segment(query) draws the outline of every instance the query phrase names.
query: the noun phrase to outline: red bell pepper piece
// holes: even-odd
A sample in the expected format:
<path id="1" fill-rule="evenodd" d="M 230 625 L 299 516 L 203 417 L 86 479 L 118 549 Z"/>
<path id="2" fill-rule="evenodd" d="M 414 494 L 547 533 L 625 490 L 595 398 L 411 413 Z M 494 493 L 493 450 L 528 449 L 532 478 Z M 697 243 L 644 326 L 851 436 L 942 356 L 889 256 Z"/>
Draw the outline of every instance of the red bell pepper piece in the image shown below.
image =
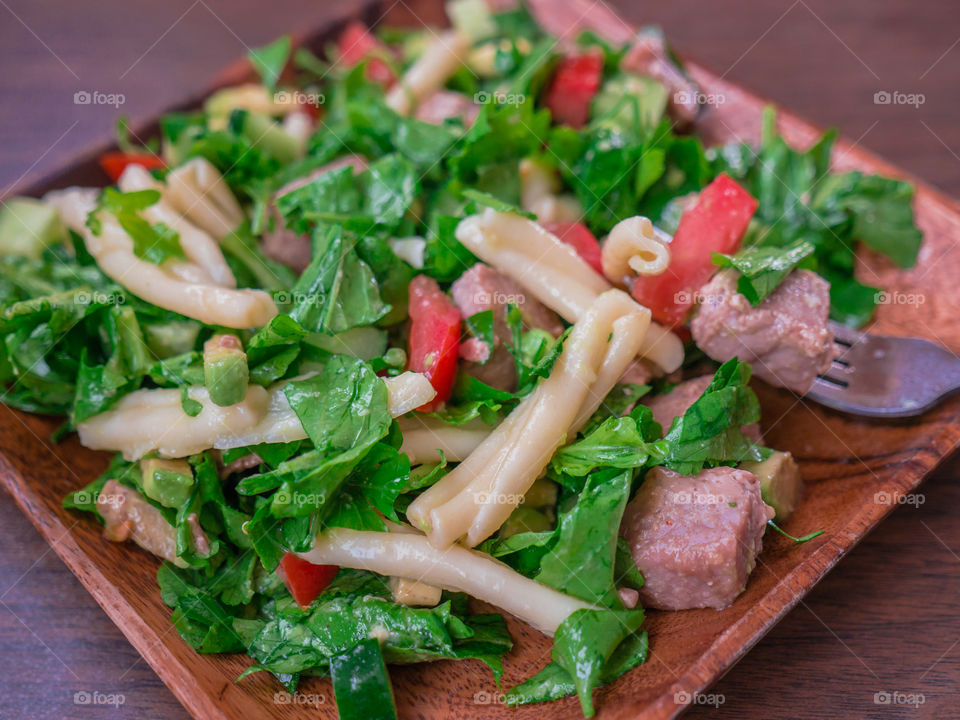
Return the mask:
<path id="1" fill-rule="evenodd" d="M 106 153 L 99 158 L 99 163 L 101 167 L 114 183 L 118 181 L 125 168 L 130 165 L 139 165 L 149 170 L 160 169 L 166 166 L 163 159 L 153 154 L 146 152 L 128 152 L 117 151 Z"/>
<path id="2" fill-rule="evenodd" d="M 550 110 L 555 122 L 579 128 L 586 124 L 589 118 L 591 102 L 600 88 L 604 61 L 603 54 L 599 49 L 594 49 L 583 54 L 564 57 L 557 68 L 546 94 L 545 104 Z"/>
<path id="3" fill-rule="evenodd" d="M 738 250 L 758 203 L 744 188 L 725 174 L 721 174 L 700 192 L 696 205 L 684 212 L 670 246 L 670 264 L 665 272 L 656 276 L 639 276 L 632 286 L 632 295 L 637 301 L 651 309 L 653 318 L 670 328 L 683 322 L 696 299 L 696 294 L 715 272 L 711 259 L 713 253 L 732 254 Z"/>
<path id="4" fill-rule="evenodd" d="M 602 274 L 601 248 L 595 236 L 582 222 L 546 222 L 541 223 L 543 227 L 556 236 L 563 242 L 571 246 L 584 261 L 598 273 Z"/>
<path id="5" fill-rule="evenodd" d="M 307 608 L 333 580 L 339 571 L 339 567 L 335 565 L 316 565 L 300 558 L 293 553 L 287 552 L 280 561 L 280 574 L 287 588 L 298 604 L 303 608 Z"/>
<path id="6" fill-rule="evenodd" d="M 448 400 L 452 392 L 457 366 L 461 333 L 461 317 L 457 308 L 434 280 L 424 275 L 419 275 L 412 280 L 409 287 L 409 314 L 411 318 L 409 340 L 408 369 L 425 374 L 437 392 L 435 399 L 416 409 L 424 412 L 432 412 Z"/>
<path id="7" fill-rule="evenodd" d="M 389 50 L 381 43 L 377 39 L 361 21 L 354 21 L 349 24 L 340 35 L 338 46 L 341 62 L 348 67 L 352 67 L 365 60 L 369 60 L 366 70 L 366 75 L 369 80 L 388 87 L 395 82 L 396 76 L 392 68 L 382 58 Z"/>

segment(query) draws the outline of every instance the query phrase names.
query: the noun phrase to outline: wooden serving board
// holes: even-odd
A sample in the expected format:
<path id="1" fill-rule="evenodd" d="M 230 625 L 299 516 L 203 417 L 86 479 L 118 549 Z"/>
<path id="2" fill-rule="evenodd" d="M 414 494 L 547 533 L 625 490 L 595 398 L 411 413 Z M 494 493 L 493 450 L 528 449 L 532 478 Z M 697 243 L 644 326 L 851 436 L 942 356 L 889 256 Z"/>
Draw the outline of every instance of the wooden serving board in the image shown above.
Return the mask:
<path id="1" fill-rule="evenodd" d="M 912 421 L 875 422 L 845 417 L 758 383 L 768 445 L 791 451 L 799 459 L 806 484 L 805 498 L 785 529 L 798 533 L 824 528 L 823 536 L 800 546 L 770 532 L 746 591 L 725 611 L 651 612 L 647 624 L 651 641 L 650 661 L 595 694 L 599 718 L 668 718 L 683 712 L 685 699 L 704 690 L 740 658 L 822 578 L 865 534 L 896 506 L 886 499 L 911 492 L 940 460 L 960 444 L 960 397 Z M 3 408 L 0 412 L 0 478 L 19 506 L 188 710 L 199 720 L 273 717 L 290 719 L 336 717 L 328 680 L 306 680 L 294 702 L 285 701 L 278 684 L 262 673 L 237 684 L 233 681 L 249 664 L 245 656 L 198 656 L 174 631 L 156 585 L 157 560 L 133 546 L 105 542 L 92 518 L 62 510 L 60 501 L 67 492 L 88 483 L 106 467 L 109 456 L 82 448 L 74 435 L 57 445 L 47 440 L 59 422 Z M 916 269 L 901 272 L 884 259 L 865 252 L 859 270 L 862 281 L 922 298 L 922 303 L 882 305 L 873 330 L 884 334 L 921 336 L 960 352 L 960 327 L 954 318 L 960 305 L 957 247 L 960 236 L 960 205 L 866 152 L 840 140 L 833 155 L 836 169 L 858 169 L 906 178 L 917 185 L 916 212 L 925 240 Z M 477 661 L 446 662 L 391 668 L 399 712 L 403 718 L 580 718 L 577 699 L 516 709 L 506 708 L 488 670 Z M 722 94 L 725 101 L 703 120 L 699 132 L 712 141 L 757 140 L 763 100 L 693 64 L 690 69 L 706 93 Z M 508 619 L 516 648 L 505 658 L 505 688 L 528 678 L 549 661 L 551 640 L 517 621 Z M 53 176 L 25 184 L 13 193 L 35 195 L 72 184 L 103 184 L 106 180 L 94 160 L 105 148 L 96 148 Z M 541 11 L 576 20 L 588 9 L 590 23 L 615 40 L 629 38 L 629 28 L 589 0 L 538 2 Z M 341 20 L 303 40 L 318 50 L 338 32 L 346 18 L 382 19 L 377 5 L 345 1 Z M 790 143 L 805 147 L 820 131 L 787 112 L 780 111 L 781 130 Z M 412 11 L 401 2 L 381 21 L 403 25 L 413 20 Z M 442 22 L 441 3 L 416 3 L 418 18 Z M 224 72 L 217 86 L 239 82 L 250 74 L 246 65 L 236 65 Z M 197 98 L 180 107 L 196 106 Z"/>

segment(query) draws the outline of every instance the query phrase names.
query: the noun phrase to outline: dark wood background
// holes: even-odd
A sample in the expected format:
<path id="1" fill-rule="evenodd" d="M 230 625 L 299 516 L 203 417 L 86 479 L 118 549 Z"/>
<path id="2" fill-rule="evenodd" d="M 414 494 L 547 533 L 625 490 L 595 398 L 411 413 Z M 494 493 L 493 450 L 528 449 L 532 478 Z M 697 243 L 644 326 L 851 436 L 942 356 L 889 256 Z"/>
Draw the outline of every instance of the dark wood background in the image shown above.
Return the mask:
<path id="1" fill-rule="evenodd" d="M 784 621 L 711 690 L 718 705 L 693 707 L 686 717 L 791 718 L 874 717 L 960 717 L 960 629 L 956 599 L 960 594 L 960 544 L 958 458 L 936 471 L 911 504 L 898 509 L 833 571 Z M 660 22 L 680 52 L 823 125 L 838 125 L 846 136 L 956 196 L 960 194 L 960 97 L 960 5 L 940 0 L 751 0 L 640 2 L 612 2 L 631 22 Z M 287 0 L 178 0 L 126 3 L 115 0 L 0 0 L 0 189 L 15 183 L 23 176 L 56 167 L 84 147 L 110 137 L 115 107 L 73 104 L 75 91 L 123 94 L 120 110 L 137 121 L 204 87 L 221 66 L 283 32 L 316 26 L 324 17 L 323 5 Z M 1 718 L 187 718 L 182 708 L 5 495 L 0 510 L 0 714 Z M 919 106 L 874 104 L 877 91 L 923 94 Z M 77 692 L 123 695 L 120 707 L 74 704 Z M 917 708 L 876 704 L 877 693 L 923 695 Z"/>

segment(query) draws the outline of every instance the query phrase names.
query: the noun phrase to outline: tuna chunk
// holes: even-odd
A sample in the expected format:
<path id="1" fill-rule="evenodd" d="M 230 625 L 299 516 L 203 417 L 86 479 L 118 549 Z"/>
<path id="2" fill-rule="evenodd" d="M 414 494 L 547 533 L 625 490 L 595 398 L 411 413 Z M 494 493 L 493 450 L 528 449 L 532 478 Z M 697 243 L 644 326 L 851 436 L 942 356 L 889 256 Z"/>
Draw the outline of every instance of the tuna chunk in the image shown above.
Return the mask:
<path id="1" fill-rule="evenodd" d="M 681 382 L 673 387 L 670 392 L 642 398 L 641 402 L 650 408 L 657 423 L 667 432 L 675 418 L 683 415 L 686 411 L 703 393 L 713 379 L 713 375 L 704 375 Z M 762 443 L 762 436 L 758 422 L 741 428 L 742 433 L 755 442 Z"/>
<path id="2" fill-rule="evenodd" d="M 451 297 L 464 318 L 488 310 L 494 310 L 494 346 L 492 355 L 484 365 L 467 361 L 464 368 L 469 374 L 494 387 L 506 390 L 514 389 L 517 379 L 513 358 L 505 344 L 513 340 L 505 318 L 508 304 L 515 304 L 520 310 L 527 327 L 543 329 L 557 337 L 564 327 L 556 314 L 526 292 L 511 280 L 485 264 L 477 263 L 454 282 L 451 288 Z"/>
<path id="3" fill-rule="evenodd" d="M 774 516 L 774 510 L 762 501 L 759 479 L 751 473 L 728 467 L 706 469 L 694 477 L 683 475 L 658 466 L 648 472 L 637 494 L 626 508 L 620 532 L 630 547 L 632 556 L 645 581 L 640 600 L 647 607 L 669 610 L 728 607 L 743 590 L 761 547 L 767 521 Z"/>
<path id="4" fill-rule="evenodd" d="M 789 274 L 779 287 L 756 307 L 751 306 L 747 299 L 736 291 L 737 275 L 732 271 L 726 270 L 719 273 L 699 291 L 702 299 L 699 309 L 691 324 L 692 335 L 698 346 L 714 360 L 723 361 L 736 357 L 751 364 L 756 375 L 774 386 L 786 387 L 800 394 L 808 391 L 816 376 L 829 368 L 833 357 L 833 336 L 827 324 L 830 304 L 828 282 L 809 270 L 796 270 Z"/>
<path id="5" fill-rule="evenodd" d="M 275 223 L 274 229 L 266 231 L 263 236 L 261 247 L 266 256 L 290 267 L 299 273 L 305 269 L 311 260 L 311 242 L 309 236 L 299 234 L 283 226 L 283 221 L 272 202 L 268 210 Z M 311 182 L 324 173 L 346 167 L 352 167 L 355 172 L 362 172 L 367 166 L 366 158 L 356 155 L 346 155 L 322 166 L 303 177 L 296 179 L 281 187 L 274 196 L 279 197 Z"/>
<path id="6" fill-rule="evenodd" d="M 433 124 L 441 124 L 445 119 L 460 117 L 466 127 L 472 126 L 479 113 L 479 105 L 470 97 L 462 93 L 446 90 L 438 90 L 431 94 L 420 103 L 415 112 L 415 118 Z"/>

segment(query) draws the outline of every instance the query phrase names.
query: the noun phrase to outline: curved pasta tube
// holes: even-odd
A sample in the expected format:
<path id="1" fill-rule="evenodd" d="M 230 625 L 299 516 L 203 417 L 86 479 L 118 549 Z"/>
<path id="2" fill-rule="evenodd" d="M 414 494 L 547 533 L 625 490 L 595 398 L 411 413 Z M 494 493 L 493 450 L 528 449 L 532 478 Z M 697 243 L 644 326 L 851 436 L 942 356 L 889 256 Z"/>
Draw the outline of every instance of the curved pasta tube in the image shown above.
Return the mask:
<path id="1" fill-rule="evenodd" d="M 552 371 L 488 437 L 482 444 L 451 472 L 415 500 L 406 513 L 413 524 L 427 531 L 430 540 L 436 547 L 445 547 L 464 537 L 467 546 L 474 546 L 495 532 L 522 500 L 523 496 L 543 470 L 553 453 L 565 440 L 582 406 L 593 403 L 590 392 L 600 376 L 604 361 L 611 352 L 610 335 L 618 326 L 620 339 L 627 332 L 634 347 L 638 347 L 649 322 L 649 310 L 638 305 L 622 291 L 610 290 L 600 295 L 575 325 Z M 619 352 L 613 353 L 620 365 L 607 371 L 618 378 L 632 357 Z"/>
<path id="2" fill-rule="evenodd" d="M 195 157 L 184 164 L 170 171 L 166 177 L 169 201 L 173 207 L 196 225 L 218 240 L 233 232 L 245 219 L 242 209 L 219 172 L 209 161 L 201 157 Z"/>
<path id="3" fill-rule="evenodd" d="M 191 271 L 188 263 L 168 263 L 161 267 L 135 256 L 131 239 L 110 214 L 101 213 L 102 232 L 95 236 L 86 225 L 87 215 L 95 208 L 95 201 L 85 190 L 74 188 L 49 193 L 43 198 L 58 210 L 65 224 L 83 237 L 87 248 L 105 274 L 139 297 L 153 304 L 208 324 L 241 329 L 265 325 L 278 311 L 270 295 L 261 290 L 224 288 L 202 280 L 208 274 L 201 269 L 202 276 Z"/>
<path id="4" fill-rule="evenodd" d="M 470 48 L 471 40 L 467 35 L 454 30 L 449 30 L 436 35 L 424 52 L 407 70 L 399 82 L 387 93 L 386 104 L 400 115 L 409 115 L 420 102 L 434 91 L 440 89 L 462 64 L 462 59 Z"/>
<path id="5" fill-rule="evenodd" d="M 267 389 L 251 384 L 244 400 L 234 405 L 223 407 L 213 404 L 205 387 L 189 387 L 187 397 L 202 404 L 202 411 L 193 418 L 182 410 L 181 391 L 177 389 L 142 389 L 124 396 L 114 408 L 80 423 L 77 429 L 82 444 L 89 448 L 121 451 L 127 460 L 136 460 L 153 451 L 164 458 L 184 457 L 212 448 L 222 450 L 265 443 L 279 443 L 305 439 L 307 435 L 283 392 L 284 381 Z M 425 397 L 430 400 L 436 392 L 422 374 L 408 372 L 386 382 L 389 412 L 396 417 L 408 411 L 408 405 Z"/>
<path id="6" fill-rule="evenodd" d="M 668 247 L 655 232 L 653 225 L 647 217 L 634 216 L 620 222 L 612 228 L 601 249 L 601 258 L 604 275 L 614 284 L 622 287 L 626 286 L 625 279 L 642 275 L 658 275 L 665 271 L 670 261 L 670 253 Z"/>
<path id="7" fill-rule="evenodd" d="M 456 230 L 456 238 L 481 259 L 526 288 L 539 300 L 570 322 L 575 322 L 598 295 L 611 288 L 609 283 L 586 264 L 572 248 L 537 224 L 516 214 L 502 213 L 487 208 L 483 213 L 471 216 L 461 221 Z M 681 366 L 684 355 L 682 342 L 675 334 L 655 323 L 651 323 L 649 331 L 638 354 L 653 362 L 665 372 L 672 372 Z"/>
<path id="8" fill-rule="evenodd" d="M 526 577 L 488 555 L 455 545 L 439 550 L 424 536 L 411 533 L 360 531 L 344 528 L 330 528 L 317 537 L 312 550 L 297 555 L 308 562 L 366 570 L 386 576 L 400 576 L 417 580 L 455 592 L 463 592 L 499 607 L 544 633 L 552 635 L 566 618 L 577 610 L 596 607 L 589 603 L 559 592 Z"/>
<path id="9" fill-rule="evenodd" d="M 439 462 L 444 459 L 453 462 L 460 462 L 470 455 L 490 434 L 492 428 L 483 424 L 477 425 L 452 426 L 440 420 L 422 417 L 403 418 L 400 423 L 403 438 L 400 450 L 408 455 L 412 465 L 430 462 Z"/>
<path id="10" fill-rule="evenodd" d="M 212 284 L 232 288 L 236 288 L 236 280 L 226 261 L 217 241 L 184 217 L 169 204 L 167 188 L 159 182 L 144 168 L 138 165 L 128 165 L 118 180 L 118 187 L 124 192 L 131 192 L 143 190 L 154 190 L 160 192 L 162 198 L 156 203 L 140 212 L 151 223 L 162 222 L 177 232 L 184 252 L 192 262 L 206 271 Z"/>

